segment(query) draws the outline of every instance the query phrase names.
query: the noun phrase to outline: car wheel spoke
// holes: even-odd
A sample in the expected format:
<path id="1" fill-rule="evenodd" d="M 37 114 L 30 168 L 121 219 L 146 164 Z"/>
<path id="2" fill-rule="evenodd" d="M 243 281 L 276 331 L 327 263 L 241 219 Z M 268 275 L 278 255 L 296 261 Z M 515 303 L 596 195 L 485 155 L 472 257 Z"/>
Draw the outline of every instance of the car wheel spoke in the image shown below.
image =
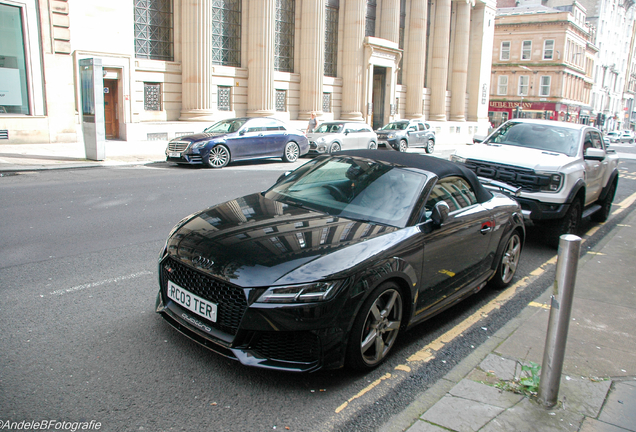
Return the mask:
<path id="1" fill-rule="evenodd" d="M 374 346 L 375 342 L 377 338 L 377 333 L 376 329 L 372 329 L 369 333 L 361 343 L 361 351 L 363 355 L 368 351 L 370 347 Z"/>

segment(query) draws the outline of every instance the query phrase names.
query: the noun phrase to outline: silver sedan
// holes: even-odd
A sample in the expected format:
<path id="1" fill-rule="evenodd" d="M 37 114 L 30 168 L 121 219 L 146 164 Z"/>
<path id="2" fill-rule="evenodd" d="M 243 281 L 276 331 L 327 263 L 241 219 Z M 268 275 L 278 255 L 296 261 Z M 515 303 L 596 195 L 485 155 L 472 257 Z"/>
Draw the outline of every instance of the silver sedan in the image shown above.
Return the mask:
<path id="1" fill-rule="evenodd" d="M 370 126 L 362 122 L 326 122 L 319 125 L 319 127 L 311 133 L 307 135 L 309 142 L 309 153 L 314 154 L 333 153 L 341 150 L 360 149 L 377 149 L 377 136 Z"/>

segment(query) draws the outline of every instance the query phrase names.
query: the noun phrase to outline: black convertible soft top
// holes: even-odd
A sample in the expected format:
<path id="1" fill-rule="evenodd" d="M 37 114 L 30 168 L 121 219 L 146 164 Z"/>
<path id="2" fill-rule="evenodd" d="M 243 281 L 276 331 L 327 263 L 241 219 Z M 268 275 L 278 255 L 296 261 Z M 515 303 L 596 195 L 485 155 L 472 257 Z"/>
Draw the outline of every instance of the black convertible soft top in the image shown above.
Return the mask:
<path id="1" fill-rule="evenodd" d="M 342 155 L 365 158 L 384 162 L 405 167 L 415 168 L 431 172 L 436 175 L 441 179 L 451 176 L 456 176 L 464 178 L 471 186 L 476 196 L 478 202 L 482 203 L 492 198 L 492 194 L 480 183 L 475 173 L 462 165 L 432 156 L 401 152 L 376 150 L 348 150 L 335 153 L 337 155 Z"/>

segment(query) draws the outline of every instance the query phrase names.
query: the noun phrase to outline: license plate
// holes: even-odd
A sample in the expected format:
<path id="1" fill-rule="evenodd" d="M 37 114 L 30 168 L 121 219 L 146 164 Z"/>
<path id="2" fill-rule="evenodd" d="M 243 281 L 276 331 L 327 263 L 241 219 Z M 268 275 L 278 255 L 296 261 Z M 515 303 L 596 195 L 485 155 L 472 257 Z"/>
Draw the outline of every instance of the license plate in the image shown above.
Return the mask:
<path id="1" fill-rule="evenodd" d="M 181 157 L 181 153 L 177 152 L 170 152 L 169 151 L 168 156 L 174 158 L 179 158 Z"/>
<path id="2" fill-rule="evenodd" d="M 215 322 L 217 321 L 217 304 L 208 301 L 186 290 L 170 281 L 168 281 L 167 296 L 176 303 L 186 309 L 210 321 Z"/>
<path id="3" fill-rule="evenodd" d="M 378 140 L 378 144 L 381 145 L 389 146 L 387 145 L 389 145 L 387 141 L 382 140 Z"/>

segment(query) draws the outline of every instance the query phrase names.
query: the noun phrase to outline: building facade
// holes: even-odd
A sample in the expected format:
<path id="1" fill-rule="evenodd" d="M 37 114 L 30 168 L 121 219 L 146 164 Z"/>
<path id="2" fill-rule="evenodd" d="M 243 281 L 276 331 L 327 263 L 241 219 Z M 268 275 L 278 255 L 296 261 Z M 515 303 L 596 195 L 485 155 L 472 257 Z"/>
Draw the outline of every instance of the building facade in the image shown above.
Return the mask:
<path id="1" fill-rule="evenodd" d="M 508 119 L 517 117 L 547 119 L 589 124 L 594 124 L 595 118 L 590 104 L 593 84 L 593 71 L 598 50 L 592 42 L 594 38 L 594 28 L 586 23 L 586 10 L 579 4 L 575 2 L 569 6 L 551 8 L 537 4 L 498 9 L 496 20 L 489 116 L 492 123 L 497 126 Z"/>
<path id="2" fill-rule="evenodd" d="M 468 141 L 475 132 L 487 130 L 491 59 L 496 4 L 490 0 L 113 0 L 106 3 L 93 0 L 0 0 L 0 143 L 76 142 L 82 139 L 80 60 L 99 59 L 103 67 L 105 128 L 106 138 L 126 140 L 169 139 L 181 134 L 194 132 L 219 119 L 242 116 L 273 116 L 305 128 L 312 111 L 317 113 L 320 121 L 336 119 L 365 121 L 376 129 L 391 120 L 401 118 L 424 118 L 436 128 L 439 142 Z"/>

